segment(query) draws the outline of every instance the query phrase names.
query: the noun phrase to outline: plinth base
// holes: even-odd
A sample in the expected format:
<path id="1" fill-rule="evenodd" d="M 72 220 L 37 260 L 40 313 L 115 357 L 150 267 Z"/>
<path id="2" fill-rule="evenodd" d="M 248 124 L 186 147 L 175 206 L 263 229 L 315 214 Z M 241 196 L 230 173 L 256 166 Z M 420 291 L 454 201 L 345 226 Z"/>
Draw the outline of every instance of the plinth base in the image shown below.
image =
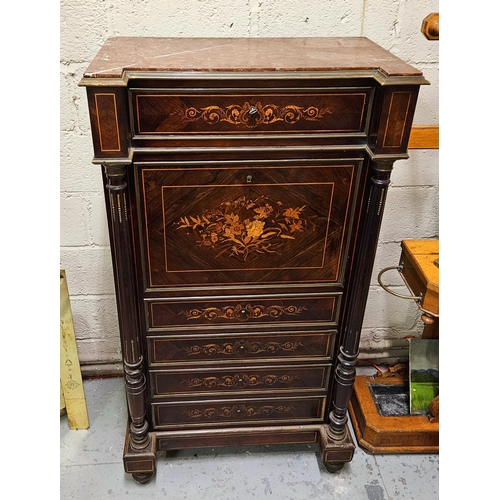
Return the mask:
<path id="1" fill-rule="evenodd" d="M 344 438 L 338 441 L 331 438 L 328 434 L 326 424 L 277 426 L 194 430 L 178 430 L 150 432 L 150 443 L 148 447 L 142 450 L 135 450 L 131 447 L 129 438 L 126 439 L 123 459 L 126 472 L 131 473 L 136 481 L 143 484 L 149 481 L 155 472 L 156 464 L 156 451 L 164 451 L 206 447 L 213 448 L 227 446 L 274 445 L 285 444 L 303 444 L 316 443 L 319 447 L 321 458 L 326 469 L 330 472 L 336 472 L 353 459 L 355 447 L 354 441 L 348 429 Z"/>

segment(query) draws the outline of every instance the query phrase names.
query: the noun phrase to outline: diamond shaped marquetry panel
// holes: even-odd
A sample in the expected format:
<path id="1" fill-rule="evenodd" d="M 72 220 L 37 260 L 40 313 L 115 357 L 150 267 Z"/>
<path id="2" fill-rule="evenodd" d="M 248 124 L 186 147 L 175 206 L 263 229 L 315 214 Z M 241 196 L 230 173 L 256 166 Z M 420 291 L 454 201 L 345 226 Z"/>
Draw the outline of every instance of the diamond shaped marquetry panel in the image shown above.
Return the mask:
<path id="1" fill-rule="evenodd" d="M 359 162 L 340 163 L 326 166 L 285 167 L 269 166 L 210 169 L 203 168 L 165 169 L 144 168 L 142 172 L 148 277 L 150 287 L 173 285 L 211 283 L 216 284 L 235 283 L 244 269 L 246 282 L 339 281 L 343 270 L 345 241 L 348 235 L 352 196 L 360 166 Z"/>

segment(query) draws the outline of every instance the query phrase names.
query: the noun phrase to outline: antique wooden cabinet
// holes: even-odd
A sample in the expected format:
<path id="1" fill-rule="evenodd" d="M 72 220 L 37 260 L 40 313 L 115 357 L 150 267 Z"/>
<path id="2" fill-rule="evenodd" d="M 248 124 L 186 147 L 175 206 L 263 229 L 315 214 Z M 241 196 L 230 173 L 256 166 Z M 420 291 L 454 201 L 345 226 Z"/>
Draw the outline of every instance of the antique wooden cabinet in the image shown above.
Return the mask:
<path id="1" fill-rule="evenodd" d="M 102 165 L 108 215 L 129 415 L 124 454 L 124 468 L 143 484 L 155 473 L 155 451 L 190 447 L 290 443 L 318 443 L 326 469 L 336 471 L 353 458 L 354 444 L 346 425 L 348 404 L 354 381 L 360 333 L 386 194 L 394 161 L 405 157 L 419 87 L 427 82 L 420 72 L 365 38 L 207 39 L 117 37 L 106 42 L 80 81 L 87 91 L 96 164 Z"/>

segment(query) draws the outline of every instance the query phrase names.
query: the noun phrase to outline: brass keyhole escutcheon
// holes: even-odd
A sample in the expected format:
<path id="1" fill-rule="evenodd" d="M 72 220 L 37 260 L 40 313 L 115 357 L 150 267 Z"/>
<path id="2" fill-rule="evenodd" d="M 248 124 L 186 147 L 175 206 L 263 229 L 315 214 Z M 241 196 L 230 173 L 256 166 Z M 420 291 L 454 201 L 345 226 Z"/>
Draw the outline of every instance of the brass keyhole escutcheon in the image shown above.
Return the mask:
<path id="1" fill-rule="evenodd" d="M 252 175 L 247 175 L 246 180 L 247 183 L 251 183 L 252 181 Z"/>

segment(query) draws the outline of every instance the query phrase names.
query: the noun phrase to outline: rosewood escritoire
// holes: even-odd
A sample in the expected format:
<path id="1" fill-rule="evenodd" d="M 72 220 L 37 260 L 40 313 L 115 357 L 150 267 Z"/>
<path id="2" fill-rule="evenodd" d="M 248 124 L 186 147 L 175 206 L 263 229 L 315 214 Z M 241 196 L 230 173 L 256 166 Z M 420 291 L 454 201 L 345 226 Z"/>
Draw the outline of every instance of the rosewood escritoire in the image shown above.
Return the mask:
<path id="1" fill-rule="evenodd" d="M 407 146 L 420 84 L 427 84 L 423 74 L 366 38 L 206 39 L 116 37 L 107 40 L 79 82 L 87 91 L 94 151 L 94 163 L 102 166 L 113 262 L 129 418 L 124 451 L 124 467 L 139 483 L 146 483 L 155 472 L 156 451 L 185 448 L 317 442 L 326 469 L 334 472 L 352 459 L 355 445 L 347 427 L 348 403 L 352 392 L 361 330 L 385 199 L 394 162 L 407 157 Z"/>

